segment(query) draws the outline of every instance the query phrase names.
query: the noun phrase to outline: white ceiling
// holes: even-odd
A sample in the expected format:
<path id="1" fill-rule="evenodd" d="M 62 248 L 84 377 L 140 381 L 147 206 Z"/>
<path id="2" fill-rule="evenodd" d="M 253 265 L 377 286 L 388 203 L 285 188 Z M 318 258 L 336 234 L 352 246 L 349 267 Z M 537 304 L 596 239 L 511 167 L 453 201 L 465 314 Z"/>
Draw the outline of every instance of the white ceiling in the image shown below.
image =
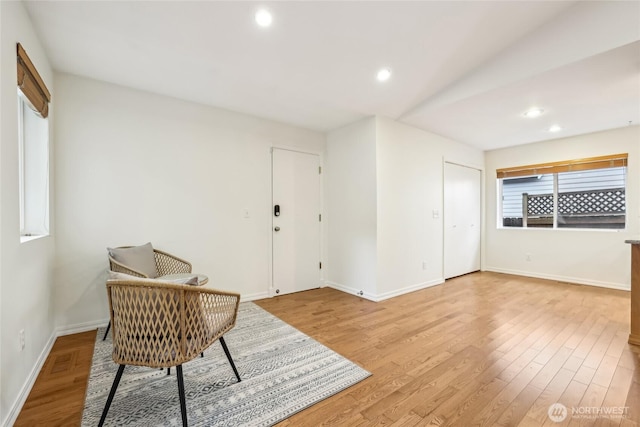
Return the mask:
<path id="1" fill-rule="evenodd" d="M 176 1 L 25 1 L 26 7 L 55 69 L 61 71 L 271 119 L 319 131 L 328 131 L 367 116 L 382 115 L 484 149 L 490 149 L 619 127 L 640 122 L 640 2 L 514 1 L 510 2 L 482 1 L 271 2 L 265 5 L 275 16 L 271 28 L 258 28 L 253 17 L 260 4 L 252 2 Z M 546 110 L 538 119 L 524 119 L 521 114 L 532 105 Z M 385 83 L 376 82 L 375 73 L 382 67 L 390 67 L 394 75 Z M 553 135 L 546 131 L 551 124 L 559 124 L 564 130 Z"/>

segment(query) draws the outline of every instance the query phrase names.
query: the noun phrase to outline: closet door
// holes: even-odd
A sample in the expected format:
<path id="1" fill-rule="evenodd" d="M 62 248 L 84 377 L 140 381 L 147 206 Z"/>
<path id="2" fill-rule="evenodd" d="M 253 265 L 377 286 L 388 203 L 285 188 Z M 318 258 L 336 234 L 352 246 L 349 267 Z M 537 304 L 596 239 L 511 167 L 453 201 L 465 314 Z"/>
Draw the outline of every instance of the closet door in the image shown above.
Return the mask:
<path id="1" fill-rule="evenodd" d="M 444 278 L 447 279 L 480 270 L 481 224 L 481 174 L 479 170 L 450 163 L 445 163 L 444 170 Z"/>

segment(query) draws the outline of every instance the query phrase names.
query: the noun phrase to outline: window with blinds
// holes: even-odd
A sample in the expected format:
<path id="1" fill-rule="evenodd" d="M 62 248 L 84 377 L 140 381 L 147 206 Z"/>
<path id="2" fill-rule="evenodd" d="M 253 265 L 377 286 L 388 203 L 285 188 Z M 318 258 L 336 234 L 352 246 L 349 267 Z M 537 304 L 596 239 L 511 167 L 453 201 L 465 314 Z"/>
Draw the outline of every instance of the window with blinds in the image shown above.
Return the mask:
<path id="1" fill-rule="evenodd" d="M 17 69 L 18 147 L 20 224 L 20 235 L 21 243 L 40 237 L 49 235 L 49 130 L 48 115 L 51 96 L 35 66 L 21 45 L 17 43 Z"/>
<path id="2" fill-rule="evenodd" d="M 500 202 L 501 221 L 498 225 L 502 227 L 577 228 L 624 229 L 626 222 L 626 176 L 627 154 L 616 155 L 502 169 L 496 171 L 501 193 Z"/>

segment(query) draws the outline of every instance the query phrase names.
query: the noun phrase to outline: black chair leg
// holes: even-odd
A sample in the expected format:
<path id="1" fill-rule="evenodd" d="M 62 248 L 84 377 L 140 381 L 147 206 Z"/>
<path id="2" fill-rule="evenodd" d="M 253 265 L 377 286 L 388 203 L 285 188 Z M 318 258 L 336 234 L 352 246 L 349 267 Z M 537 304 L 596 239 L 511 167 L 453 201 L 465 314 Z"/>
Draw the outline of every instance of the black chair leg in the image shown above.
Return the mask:
<path id="1" fill-rule="evenodd" d="M 187 427 L 187 421 L 186 404 L 185 393 L 184 382 L 183 378 L 182 365 L 176 365 L 178 384 L 179 394 L 179 398 L 181 410 L 182 419 L 183 427 Z"/>
<path id="2" fill-rule="evenodd" d="M 170 375 L 170 368 L 167 368 L 167 375 Z M 202 359 L 204 357 L 204 353 L 202 351 L 201 356 Z"/>
<path id="3" fill-rule="evenodd" d="M 237 378 L 238 382 L 241 382 L 241 379 L 234 363 L 231 356 L 223 337 L 220 337 L 219 340 L 227 357 L 230 364 Z"/>
<path id="4" fill-rule="evenodd" d="M 119 367 L 115 378 L 110 392 L 100 420 L 98 426 L 98 427 L 102 427 L 106 418 L 109 409 L 116 391 L 123 373 L 124 369 L 126 365 L 119 365 Z"/>
<path id="5" fill-rule="evenodd" d="M 109 321 L 108 325 L 102 340 L 106 340 L 106 338 L 110 329 L 111 325 L 111 321 Z"/>

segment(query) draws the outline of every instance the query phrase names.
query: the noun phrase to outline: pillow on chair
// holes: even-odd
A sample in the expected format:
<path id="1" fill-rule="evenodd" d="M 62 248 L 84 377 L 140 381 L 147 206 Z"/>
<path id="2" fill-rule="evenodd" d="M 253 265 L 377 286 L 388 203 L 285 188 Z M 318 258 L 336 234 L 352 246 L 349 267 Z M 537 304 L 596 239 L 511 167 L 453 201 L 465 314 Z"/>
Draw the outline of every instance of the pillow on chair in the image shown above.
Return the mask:
<path id="1" fill-rule="evenodd" d="M 127 248 L 107 248 L 110 255 L 114 260 L 121 264 L 146 275 L 151 278 L 156 278 L 158 275 L 153 247 L 150 242 L 144 245 Z"/>

